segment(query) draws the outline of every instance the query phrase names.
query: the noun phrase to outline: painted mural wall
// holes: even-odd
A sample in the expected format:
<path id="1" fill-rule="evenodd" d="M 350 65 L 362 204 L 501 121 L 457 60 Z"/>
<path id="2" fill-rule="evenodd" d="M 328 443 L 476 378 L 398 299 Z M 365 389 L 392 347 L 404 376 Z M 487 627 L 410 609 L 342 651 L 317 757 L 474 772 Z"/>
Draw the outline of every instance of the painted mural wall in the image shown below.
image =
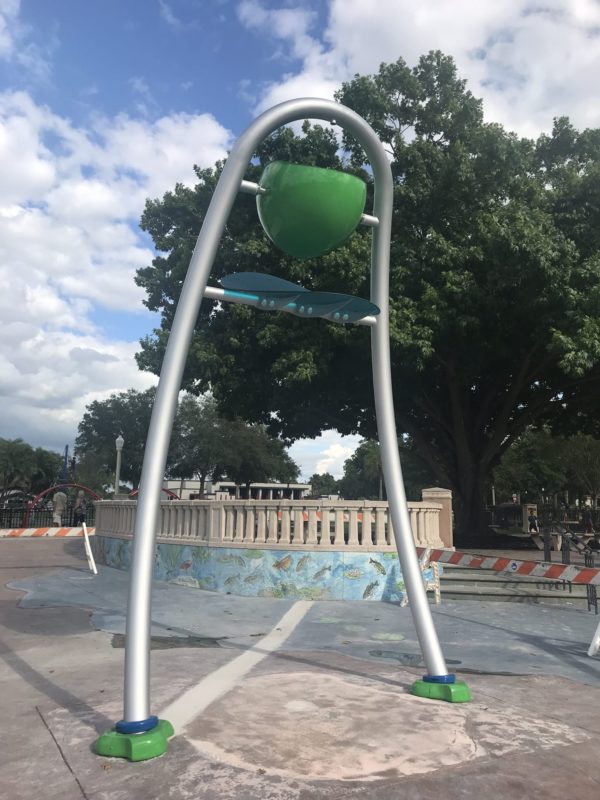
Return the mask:
<path id="1" fill-rule="evenodd" d="M 317 552 L 208 547 L 157 543 L 154 563 L 154 579 L 210 591 L 250 596 L 319 600 L 370 600 L 401 601 L 404 595 L 404 585 L 396 552 L 366 553 L 330 551 Z M 125 570 L 129 570 L 132 541 L 95 535 L 91 540 L 95 558 L 99 563 Z M 431 569 L 424 571 L 424 579 L 432 580 Z"/>

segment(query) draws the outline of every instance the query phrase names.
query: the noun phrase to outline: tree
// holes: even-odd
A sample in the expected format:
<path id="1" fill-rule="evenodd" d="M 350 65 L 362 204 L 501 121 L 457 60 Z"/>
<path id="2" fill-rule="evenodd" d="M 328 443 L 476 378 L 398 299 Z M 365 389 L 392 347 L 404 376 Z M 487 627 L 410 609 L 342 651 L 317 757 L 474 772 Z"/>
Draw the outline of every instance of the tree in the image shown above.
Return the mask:
<path id="1" fill-rule="evenodd" d="M 63 462 L 63 457 L 59 454 L 39 447 L 34 450 L 34 468 L 30 478 L 30 490 L 35 493 L 42 491 L 59 481 L 62 472 Z"/>
<path id="2" fill-rule="evenodd" d="M 344 462 L 344 473 L 339 482 L 339 492 L 346 499 L 368 499 L 373 500 L 382 499 L 383 487 L 379 448 L 378 442 L 373 441 L 362 441 L 353 455 Z"/>
<path id="3" fill-rule="evenodd" d="M 500 463 L 494 471 L 493 476 L 497 502 L 510 502 L 513 493 L 520 494 L 522 502 L 528 499 L 532 501 L 547 495 L 552 495 L 565 490 L 568 484 L 566 452 L 566 441 L 560 437 L 554 437 L 546 430 L 537 431 L 529 430 L 524 433 L 505 453 Z"/>
<path id="4" fill-rule="evenodd" d="M 262 425 L 250 425 L 239 419 L 228 422 L 226 427 L 227 443 L 224 460 L 221 465 L 226 475 L 238 485 L 244 485 L 248 488 L 251 483 L 268 481 L 293 482 L 298 479 L 299 468 L 286 451 L 283 442 L 269 435 Z"/>
<path id="5" fill-rule="evenodd" d="M 11 490 L 18 489 L 24 491 L 29 489 L 31 476 L 35 470 L 35 456 L 33 448 L 21 439 L 17 438 L 13 440 L 0 439 L 0 465 L 1 497 L 4 498 Z"/>
<path id="6" fill-rule="evenodd" d="M 308 482 L 311 486 L 312 497 L 317 497 L 326 496 L 339 493 L 339 481 L 335 479 L 335 477 L 328 472 L 321 474 L 315 473 L 309 478 Z"/>
<path id="7" fill-rule="evenodd" d="M 152 388 L 142 392 L 131 389 L 125 392 L 113 394 L 105 401 L 94 401 L 88 405 L 78 428 L 78 433 L 75 444 L 75 453 L 78 461 L 87 460 L 93 454 L 102 478 L 114 475 L 116 460 L 115 440 L 120 433 L 125 438 L 121 469 L 121 478 L 137 487 L 140 479 L 145 443 L 156 389 Z"/>
<path id="8" fill-rule="evenodd" d="M 440 485 L 453 489 L 459 542 L 478 538 L 484 529 L 484 485 L 504 453 L 528 428 L 545 425 L 554 430 L 592 431 L 600 388 L 600 131 L 576 132 L 566 120 L 557 120 L 551 135 L 527 141 L 483 121 L 482 106 L 457 76 L 454 61 L 438 52 L 422 57 L 413 69 L 402 60 L 382 66 L 375 76 L 358 76 L 342 86 L 336 98 L 362 115 L 375 129 L 389 152 L 395 183 L 390 299 L 393 379 L 398 424 Z M 286 314 L 262 314 L 243 306 L 228 306 L 214 313 L 214 303 L 204 301 L 185 374 L 185 386 L 196 393 L 211 388 L 222 412 L 264 423 L 287 440 L 319 434 L 325 427 L 376 439 L 369 340 L 365 329 L 304 321 Z M 198 171 L 199 184 L 194 190 L 181 188 L 147 204 L 141 223 L 162 253 L 136 279 L 147 291 L 147 306 L 162 313 L 162 329 L 144 341 L 138 364 L 157 372 L 189 256 L 222 165 L 213 170 Z M 341 290 L 368 297 L 369 234 L 359 229 L 341 248 L 318 259 L 298 262 L 275 251 L 259 227 L 251 197 L 239 196 L 216 260 L 215 279 L 227 272 L 260 269 L 321 290 Z M 341 167 L 332 134 L 322 127 L 304 125 L 304 138 L 284 129 L 262 146 L 246 177 L 256 179 L 265 163 L 277 157 L 305 163 Z M 347 136 L 348 169 L 359 174 L 364 167 L 363 151 Z"/>
<path id="9" fill-rule="evenodd" d="M 565 455 L 567 474 L 578 496 L 590 495 L 595 506 L 600 495 L 600 441 L 588 435 L 579 435 L 566 440 Z"/>
<path id="10" fill-rule="evenodd" d="M 19 438 L 14 440 L 0 439 L 0 500 L 15 489 L 25 492 L 37 493 L 49 487 L 58 480 L 62 466 L 62 459 L 59 454 L 42 448 L 34 448 L 23 440 Z"/>
<path id="11" fill-rule="evenodd" d="M 230 444 L 227 434 L 226 423 L 218 414 L 216 404 L 210 396 L 199 399 L 187 394 L 180 402 L 175 423 L 172 464 L 169 469 L 169 476 L 184 479 L 196 476 L 200 481 L 200 494 L 204 493 L 205 482 L 208 477 L 215 479 L 220 476 L 223 466 L 228 460 L 226 449 Z"/>

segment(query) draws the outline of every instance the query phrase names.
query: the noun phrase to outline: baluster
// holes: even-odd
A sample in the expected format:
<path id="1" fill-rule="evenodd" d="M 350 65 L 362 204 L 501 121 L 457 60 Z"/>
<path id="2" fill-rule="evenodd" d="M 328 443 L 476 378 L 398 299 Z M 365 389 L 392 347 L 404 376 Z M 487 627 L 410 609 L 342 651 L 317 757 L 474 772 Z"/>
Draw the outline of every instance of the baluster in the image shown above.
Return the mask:
<path id="1" fill-rule="evenodd" d="M 281 543 L 289 544 L 292 540 L 291 535 L 291 516 L 289 507 L 281 507 Z"/>
<path id="2" fill-rule="evenodd" d="M 337 507 L 335 508 L 334 531 L 334 539 L 333 544 L 340 546 L 345 544 L 344 531 L 344 512 L 343 508 Z"/>
<path id="3" fill-rule="evenodd" d="M 245 526 L 244 541 L 247 543 L 254 543 L 255 533 L 255 511 L 253 507 L 247 506 L 245 509 Z"/>
<path id="4" fill-rule="evenodd" d="M 386 525 L 385 544 L 395 546 L 395 541 L 393 524 L 391 514 L 388 506 L 385 512 Z"/>
<path id="5" fill-rule="evenodd" d="M 348 545 L 360 545 L 358 534 L 358 513 L 356 508 L 350 508 L 349 513 L 349 528 Z"/>
<path id="6" fill-rule="evenodd" d="M 389 544 L 386 537 L 386 522 L 385 517 L 386 515 L 385 508 L 377 507 L 375 511 L 375 525 L 374 544 L 379 545 Z"/>
<path id="7" fill-rule="evenodd" d="M 235 520 L 234 539 L 238 542 L 243 540 L 244 535 L 245 511 L 244 507 L 237 506 L 234 511 L 235 515 Z"/>
<path id="8" fill-rule="evenodd" d="M 277 508 L 269 507 L 267 514 L 268 521 L 267 526 L 267 541 L 271 543 L 277 543 L 279 538 L 278 533 L 278 515 Z"/>
<path id="9" fill-rule="evenodd" d="M 267 519 L 266 511 L 265 507 L 259 507 L 256 512 L 257 514 L 257 524 L 256 541 L 262 543 L 266 542 L 267 538 L 267 529 L 266 525 Z"/>
<path id="10" fill-rule="evenodd" d="M 302 508 L 294 508 L 293 513 L 294 527 L 294 535 L 293 542 L 297 545 L 301 545 L 305 543 L 304 522 L 304 512 Z"/>
<path id="11" fill-rule="evenodd" d="M 317 531 L 317 509 L 313 507 L 310 507 L 307 509 L 308 513 L 308 517 L 307 544 L 314 545 L 318 544 Z"/>
<path id="12" fill-rule="evenodd" d="M 320 517 L 320 542 L 321 546 L 330 546 L 332 538 L 331 527 L 330 508 L 322 503 L 319 511 Z"/>
<path id="13" fill-rule="evenodd" d="M 372 522 L 372 512 L 371 508 L 365 505 L 362 509 L 361 541 L 363 546 L 368 546 L 374 544 L 374 536 Z"/>
<path id="14" fill-rule="evenodd" d="M 416 540 L 418 546 L 427 547 L 426 522 L 426 513 L 424 509 L 418 509 L 416 516 L 417 525 Z"/>
<path id="15" fill-rule="evenodd" d="M 234 533 L 235 515 L 234 509 L 230 506 L 224 506 L 225 520 L 223 539 L 223 541 L 227 541 L 229 542 L 233 540 Z"/>

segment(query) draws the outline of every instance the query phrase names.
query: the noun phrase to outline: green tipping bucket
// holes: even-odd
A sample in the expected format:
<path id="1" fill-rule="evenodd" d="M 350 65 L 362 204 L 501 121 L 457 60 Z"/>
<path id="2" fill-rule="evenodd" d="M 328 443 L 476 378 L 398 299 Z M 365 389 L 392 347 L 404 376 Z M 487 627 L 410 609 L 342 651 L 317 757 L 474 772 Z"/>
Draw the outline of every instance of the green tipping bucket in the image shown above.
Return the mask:
<path id="1" fill-rule="evenodd" d="M 276 246 L 293 257 L 307 259 L 322 255 L 337 247 L 353 232 L 360 221 L 366 198 L 366 184 L 359 178 L 339 171 L 277 161 L 269 164 L 263 173 L 258 185 L 266 191 L 257 195 L 257 206 L 259 218 L 267 235 Z"/>

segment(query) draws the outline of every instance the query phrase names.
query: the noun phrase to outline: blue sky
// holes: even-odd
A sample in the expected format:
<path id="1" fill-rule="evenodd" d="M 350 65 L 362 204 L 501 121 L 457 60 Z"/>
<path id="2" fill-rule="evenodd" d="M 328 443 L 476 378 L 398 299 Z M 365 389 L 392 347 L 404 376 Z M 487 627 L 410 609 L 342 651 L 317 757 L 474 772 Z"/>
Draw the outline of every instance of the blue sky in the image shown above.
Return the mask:
<path id="1" fill-rule="evenodd" d="M 532 137 L 551 127 L 553 115 L 568 114 L 579 127 L 599 125 L 600 7 L 598 0 L 547 0 L 542 4 L 519 0 L 422 0 L 417 4 L 408 0 L 189 0 L 0 0 L 0 310 L 3 326 L 0 348 L 1 436 L 25 438 L 33 444 L 59 449 L 72 442 L 86 403 L 132 387 L 144 389 L 156 379 L 137 371 L 133 358 L 139 340 L 157 321 L 143 306 L 143 295 L 133 282 L 134 271 L 152 260 L 152 242 L 138 230 L 138 222 L 146 197 L 159 197 L 178 181 L 193 184 L 193 163 L 212 167 L 255 115 L 275 102 L 303 95 L 330 97 L 342 81 L 402 56 L 411 64 L 433 47 L 453 55 L 474 94 L 484 98 L 486 117 Z M 358 441 L 355 436 L 343 441 L 332 431 L 316 442 L 299 442 L 292 450 L 305 475 L 328 468 L 337 475 Z"/>

